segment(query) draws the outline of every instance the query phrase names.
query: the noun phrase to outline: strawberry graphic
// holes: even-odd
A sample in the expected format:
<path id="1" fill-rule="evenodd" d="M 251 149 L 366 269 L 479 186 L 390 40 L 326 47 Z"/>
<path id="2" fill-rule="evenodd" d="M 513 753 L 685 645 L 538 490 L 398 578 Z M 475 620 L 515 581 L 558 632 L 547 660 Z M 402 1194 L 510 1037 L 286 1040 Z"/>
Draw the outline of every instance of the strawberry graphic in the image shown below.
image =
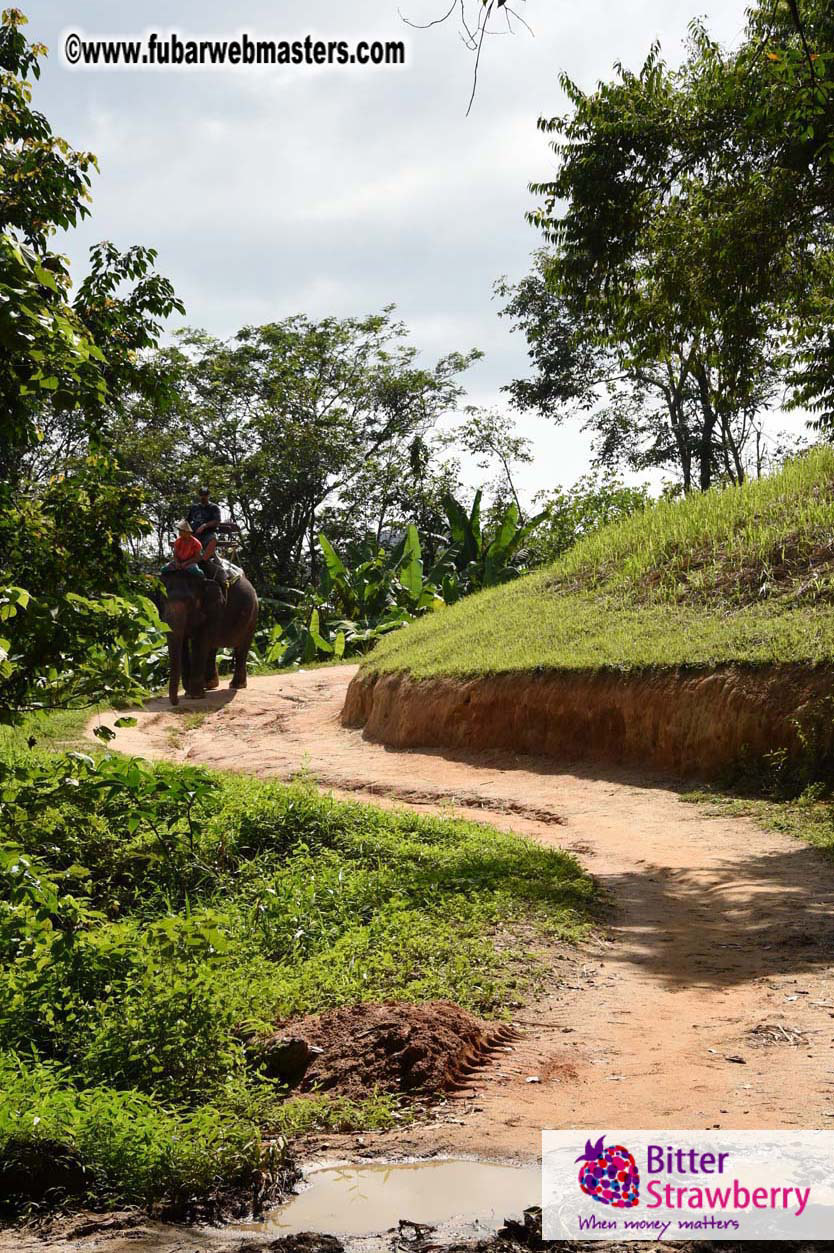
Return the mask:
<path id="1" fill-rule="evenodd" d="M 630 1208 L 639 1204 L 639 1172 L 633 1155 L 622 1145 L 604 1147 L 604 1135 L 596 1142 L 586 1141 L 585 1152 L 575 1160 L 583 1163 L 579 1173 L 578 1180 L 581 1190 L 595 1201 L 617 1208 Z"/>

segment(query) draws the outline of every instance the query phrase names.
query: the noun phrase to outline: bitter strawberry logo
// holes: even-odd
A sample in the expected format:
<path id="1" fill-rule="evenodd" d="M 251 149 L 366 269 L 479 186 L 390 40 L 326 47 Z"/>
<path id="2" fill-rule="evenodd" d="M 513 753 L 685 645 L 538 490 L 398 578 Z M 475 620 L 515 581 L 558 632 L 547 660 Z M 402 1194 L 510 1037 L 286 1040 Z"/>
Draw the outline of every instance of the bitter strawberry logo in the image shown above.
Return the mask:
<path id="1" fill-rule="evenodd" d="M 579 1173 L 578 1180 L 581 1190 L 595 1201 L 617 1208 L 631 1208 L 639 1204 L 639 1172 L 633 1155 L 622 1145 L 604 1147 L 604 1135 L 596 1142 L 586 1141 L 585 1152 L 575 1160 L 583 1163 Z"/>

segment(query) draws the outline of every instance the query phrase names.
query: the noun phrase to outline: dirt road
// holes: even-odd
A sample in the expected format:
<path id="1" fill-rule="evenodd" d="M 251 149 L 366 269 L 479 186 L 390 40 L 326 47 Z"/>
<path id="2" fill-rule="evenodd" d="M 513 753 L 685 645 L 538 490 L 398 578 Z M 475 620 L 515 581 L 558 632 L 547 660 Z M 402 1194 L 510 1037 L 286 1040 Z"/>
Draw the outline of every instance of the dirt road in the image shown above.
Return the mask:
<path id="1" fill-rule="evenodd" d="M 115 746 L 123 751 L 287 779 L 304 772 L 326 788 L 382 803 L 448 810 L 571 849 L 610 894 L 613 909 L 605 934 L 580 950 L 553 954 L 552 978 L 543 998 L 518 1016 L 524 1036 L 506 1057 L 477 1076 L 471 1097 L 450 1102 L 438 1122 L 385 1137 L 385 1151 L 482 1153 L 491 1157 L 533 1157 L 543 1127 L 745 1128 L 828 1127 L 834 1125 L 834 869 L 809 847 L 743 819 L 715 818 L 679 799 L 674 782 L 595 771 L 565 771 L 545 760 L 507 755 L 388 750 L 339 725 L 339 713 L 354 666 L 251 679 L 247 691 L 212 693 L 205 702 L 152 702 L 133 729 L 119 731 Z M 369 1153 L 381 1151 L 379 1138 L 367 1134 L 359 1147 Z"/>

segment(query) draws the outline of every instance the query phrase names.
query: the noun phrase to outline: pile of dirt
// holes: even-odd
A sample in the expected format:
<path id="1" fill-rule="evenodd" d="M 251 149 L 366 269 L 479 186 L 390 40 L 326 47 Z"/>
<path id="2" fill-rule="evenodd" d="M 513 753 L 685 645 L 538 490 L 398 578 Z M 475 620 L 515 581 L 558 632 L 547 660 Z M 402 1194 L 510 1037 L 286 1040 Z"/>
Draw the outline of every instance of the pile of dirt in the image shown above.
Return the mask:
<path id="1" fill-rule="evenodd" d="M 257 1058 L 269 1076 L 278 1079 L 301 1092 L 328 1091 L 359 1099 L 373 1091 L 433 1096 L 464 1086 L 467 1076 L 488 1060 L 491 1052 L 517 1036 L 508 1026 L 486 1023 L 451 1002 L 435 1001 L 417 1005 L 408 1003 L 361 1004 L 343 1007 L 282 1024 L 275 1035 L 257 1043 Z"/>

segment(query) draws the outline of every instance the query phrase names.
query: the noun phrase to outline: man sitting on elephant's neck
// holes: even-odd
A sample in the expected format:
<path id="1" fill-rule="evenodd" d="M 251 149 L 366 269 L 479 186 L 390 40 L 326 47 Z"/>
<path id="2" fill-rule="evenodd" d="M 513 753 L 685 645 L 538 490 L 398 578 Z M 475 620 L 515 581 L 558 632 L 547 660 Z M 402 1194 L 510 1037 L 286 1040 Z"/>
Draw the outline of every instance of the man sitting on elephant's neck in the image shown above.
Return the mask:
<path id="1" fill-rule="evenodd" d="M 219 506 L 210 501 L 209 486 L 201 485 L 196 493 L 197 499 L 190 507 L 186 516 L 194 534 L 202 545 L 202 560 L 204 572 L 219 585 L 222 599 L 225 603 L 227 592 L 227 577 L 222 562 L 216 557 L 217 529 L 221 522 L 221 512 Z"/>

